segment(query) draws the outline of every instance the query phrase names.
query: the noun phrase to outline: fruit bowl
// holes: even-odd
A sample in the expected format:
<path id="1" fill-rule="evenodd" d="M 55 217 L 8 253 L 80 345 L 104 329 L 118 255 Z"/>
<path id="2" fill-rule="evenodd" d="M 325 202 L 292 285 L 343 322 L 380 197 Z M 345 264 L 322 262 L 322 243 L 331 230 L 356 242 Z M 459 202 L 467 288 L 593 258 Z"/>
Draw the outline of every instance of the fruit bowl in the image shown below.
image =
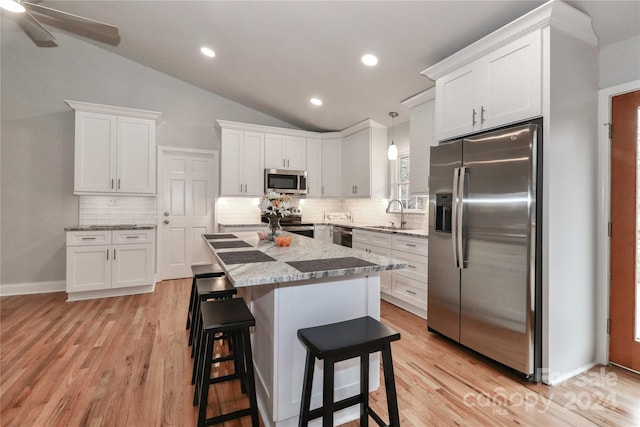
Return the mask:
<path id="1" fill-rule="evenodd" d="M 276 236 L 274 240 L 275 244 L 278 246 L 290 246 L 292 239 L 292 237 L 290 236 Z"/>

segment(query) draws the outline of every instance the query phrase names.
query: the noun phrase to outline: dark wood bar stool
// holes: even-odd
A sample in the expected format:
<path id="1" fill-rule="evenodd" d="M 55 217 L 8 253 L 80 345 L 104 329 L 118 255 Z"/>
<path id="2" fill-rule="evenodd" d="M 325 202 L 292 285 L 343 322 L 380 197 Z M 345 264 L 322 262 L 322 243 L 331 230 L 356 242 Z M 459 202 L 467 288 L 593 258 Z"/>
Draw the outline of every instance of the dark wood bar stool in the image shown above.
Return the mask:
<path id="1" fill-rule="evenodd" d="M 191 357 L 195 356 L 198 350 L 198 346 L 202 336 L 202 321 L 200 313 L 201 302 L 209 300 L 220 300 L 232 298 L 238 291 L 225 276 L 221 277 L 200 278 L 196 281 L 195 292 L 195 299 L 193 311 L 194 311 L 192 319 L 193 324 L 190 331 L 190 340 L 192 347 Z"/>
<path id="2" fill-rule="evenodd" d="M 390 427 L 400 426 L 390 342 L 401 339 L 399 333 L 370 317 L 366 316 L 352 320 L 298 330 L 298 336 L 307 349 L 307 353 L 299 421 L 298 425 L 306 427 L 311 420 L 323 417 L 323 427 L 333 427 L 334 412 L 360 403 L 360 426 L 368 426 L 370 415 L 380 427 L 388 425 L 369 407 L 369 354 L 382 351 L 383 368 Z M 360 356 L 360 394 L 334 403 L 334 363 Z M 311 410 L 310 408 L 315 359 L 324 360 L 323 393 L 323 403 L 321 407 Z"/>
<path id="3" fill-rule="evenodd" d="M 189 308 L 186 323 L 186 329 L 190 329 L 193 322 L 193 313 L 196 302 L 196 298 L 195 288 L 197 279 L 202 278 L 220 277 L 225 275 L 225 272 L 219 264 L 215 263 L 216 264 L 196 265 L 192 265 L 191 269 L 193 277 L 189 303 Z M 189 345 L 192 345 L 192 334 L 190 334 Z"/>
<path id="4" fill-rule="evenodd" d="M 208 301 L 202 302 L 200 311 L 203 323 L 202 350 L 194 361 L 196 369 L 196 388 L 194 396 L 194 406 L 199 404 L 198 417 L 198 427 L 221 423 L 241 417 L 250 416 L 253 427 L 259 427 L 259 420 L 255 386 L 252 352 L 250 338 L 250 327 L 255 326 L 255 319 L 242 298 Z M 206 418 L 209 389 L 211 385 L 240 378 L 242 392 L 248 394 L 250 407 L 228 413 L 217 415 L 212 418 Z M 214 357 L 214 344 L 221 334 L 225 334 L 233 345 L 233 351 L 231 355 Z M 211 378 L 211 368 L 212 364 L 228 360 L 234 360 L 234 373 Z"/>

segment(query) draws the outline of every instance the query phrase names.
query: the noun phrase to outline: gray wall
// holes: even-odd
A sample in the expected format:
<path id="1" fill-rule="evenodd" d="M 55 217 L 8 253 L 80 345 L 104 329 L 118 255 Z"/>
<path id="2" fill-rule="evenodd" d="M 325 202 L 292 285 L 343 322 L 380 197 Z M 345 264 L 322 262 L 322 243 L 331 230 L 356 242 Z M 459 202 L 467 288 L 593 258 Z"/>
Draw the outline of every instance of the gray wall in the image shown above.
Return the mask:
<path id="1" fill-rule="evenodd" d="M 603 89 L 640 79 L 640 34 L 605 47 L 600 50 L 599 61 L 599 88 Z"/>
<path id="2" fill-rule="evenodd" d="M 21 32 L 15 31 L 15 25 L 3 19 L 0 39 L 1 115 L 1 177 L 0 252 L 1 256 L 0 285 L 65 280 L 65 236 L 63 228 L 78 225 L 78 199 L 73 192 L 74 112 L 63 103 L 67 99 L 163 112 L 163 119 L 157 129 L 157 144 L 215 150 L 220 146 L 213 129 L 216 119 L 221 119 L 284 127 L 291 125 L 118 56 L 92 44 L 58 33 L 59 46 L 54 48 L 38 48 Z"/>

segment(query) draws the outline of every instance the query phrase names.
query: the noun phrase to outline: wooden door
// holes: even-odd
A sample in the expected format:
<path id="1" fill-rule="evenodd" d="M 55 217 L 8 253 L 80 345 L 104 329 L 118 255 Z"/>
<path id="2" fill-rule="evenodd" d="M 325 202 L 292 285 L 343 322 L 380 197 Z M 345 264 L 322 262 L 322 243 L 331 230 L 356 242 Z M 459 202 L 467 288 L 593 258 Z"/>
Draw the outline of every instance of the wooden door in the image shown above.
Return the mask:
<path id="1" fill-rule="evenodd" d="M 161 197 L 159 209 L 158 230 L 159 241 L 158 246 L 159 274 L 161 280 L 172 279 L 191 276 L 191 264 L 208 264 L 212 259 L 200 235 L 214 231 L 214 206 L 217 169 L 217 157 L 214 152 L 162 147 L 161 152 L 161 170 L 160 175 Z"/>
<path id="2" fill-rule="evenodd" d="M 640 334 L 636 327 L 636 307 L 638 282 L 637 259 L 636 250 L 638 243 L 638 200 L 637 193 L 638 183 L 637 179 L 638 159 L 638 117 L 640 110 L 640 91 L 612 97 L 611 174 L 611 205 L 610 314 L 610 362 L 635 370 L 640 372 L 640 343 L 637 339 Z"/>

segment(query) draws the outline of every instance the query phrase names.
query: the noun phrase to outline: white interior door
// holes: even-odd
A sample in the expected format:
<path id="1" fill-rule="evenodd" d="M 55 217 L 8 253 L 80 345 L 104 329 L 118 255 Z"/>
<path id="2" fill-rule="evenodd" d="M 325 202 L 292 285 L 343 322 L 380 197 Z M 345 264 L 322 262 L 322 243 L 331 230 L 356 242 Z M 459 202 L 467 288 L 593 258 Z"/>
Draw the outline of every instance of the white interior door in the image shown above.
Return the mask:
<path id="1" fill-rule="evenodd" d="M 159 177 L 160 195 L 158 229 L 158 271 L 161 280 L 172 279 L 191 276 L 191 265 L 211 262 L 210 256 L 200 234 L 212 232 L 215 225 L 214 204 L 217 181 L 217 152 L 206 150 L 191 150 L 172 147 L 160 147 L 160 168 Z"/>

